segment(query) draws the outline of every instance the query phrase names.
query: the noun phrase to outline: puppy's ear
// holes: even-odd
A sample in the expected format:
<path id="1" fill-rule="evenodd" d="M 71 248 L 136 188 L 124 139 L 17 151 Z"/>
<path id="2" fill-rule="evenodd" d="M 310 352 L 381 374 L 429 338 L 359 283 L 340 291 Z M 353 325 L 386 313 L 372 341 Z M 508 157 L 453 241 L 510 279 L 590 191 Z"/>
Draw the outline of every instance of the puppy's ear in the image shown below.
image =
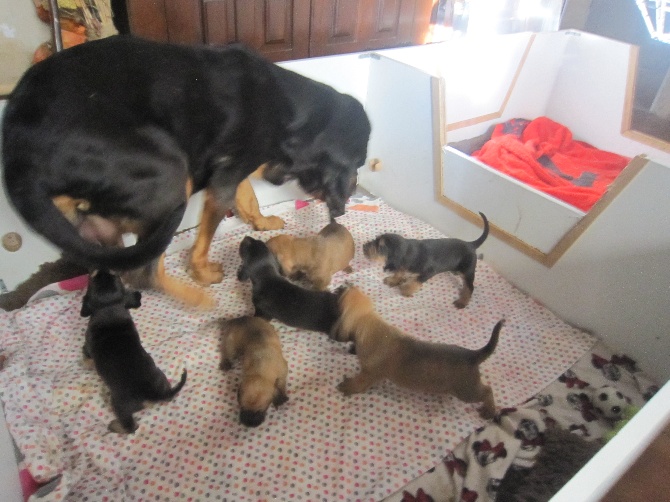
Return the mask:
<path id="1" fill-rule="evenodd" d="M 252 237 L 247 236 L 240 242 L 239 251 L 240 256 L 244 257 L 253 241 Z"/>
<path id="2" fill-rule="evenodd" d="M 276 388 L 272 403 L 275 408 L 280 406 L 288 401 L 289 399 L 288 397 L 284 391 L 278 388 Z"/>
<path id="3" fill-rule="evenodd" d="M 250 277 L 247 269 L 248 268 L 243 265 L 242 265 L 238 268 L 237 277 L 239 281 L 245 281 L 249 279 Z"/>
<path id="4" fill-rule="evenodd" d="M 142 296 L 140 291 L 133 291 L 125 293 L 125 308 L 131 308 L 135 309 L 141 307 L 141 296 Z"/>
<path id="5" fill-rule="evenodd" d="M 90 303 L 87 297 L 84 297 L 81 308 L 80 315 L 82 317 L 88 317 L 92 314 L 92 310 L 90 306 Z"/>

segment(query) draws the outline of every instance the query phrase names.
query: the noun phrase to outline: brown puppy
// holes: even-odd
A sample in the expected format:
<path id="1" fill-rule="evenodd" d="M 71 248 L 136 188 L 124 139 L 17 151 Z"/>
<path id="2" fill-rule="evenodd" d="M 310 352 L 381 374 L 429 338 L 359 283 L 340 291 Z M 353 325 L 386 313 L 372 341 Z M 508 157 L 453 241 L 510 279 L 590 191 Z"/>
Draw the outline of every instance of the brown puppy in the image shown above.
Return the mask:
<path id="1" fill-rule="evenodd" d="M 354 258 L 355 246 L 353 238 L 348 230 L 342 225 L 333 220 L 316 235 L 300 238 L 284 234 L 276 236 L 268 240 L 266 244 L 277 258 L 282 269 L 282 273 L 290 278 L 303 274 L 316 290 L 326 290 L 330 284 L 333 274 L 341 270 L 351 273 L 350 261 Z"/>
<path id="2" fill-rule="evenodd" d="M 359 374 L 353 377 L 346 377 L 337 387 L 345 395 L 363 392 L 377 382 L 387 379 L 400 386 L 427 393 L 442 394 L 451 394 L 465 402 L 483 402 L 479 415 L 487 419 L 495 415 L 495 404 L 491 387 L 482 384 L 479 365 L 494 352 L 504 320 L 499 321 L 494 328 L 489 342 L 480 350 L 471 350 L 459 346 L 429 342 L 412 338 L 386 322 L 375 312 L 373 302 L 359 288 L 349 287 L 340 297 L 341 316 L 331 333 L 331 337 L 342 342 L 353 341 L 361 368 Z"/>
<path id="3" fill-rule="evenodd" d="M 458 308 L 464 308 L 469 302 L 473 292 L 477 258 L 476 251 L 485 241 L 489 232 L 488 221 L 484 214 L 479 213 L 483 220 L 484 228 L 480 237 L 474 241 L 468 242 L 454 238 L 426 239 L 407 239 L 398 234 L 386 233 L 367 243 L 362 247 L 366 258 L 384 261 L 384 270 L 394 273 L 384 279 L 384 283 L 392 287 L 398 286 L 403 296 L 411 296 L 421 288 L 422 284 L 439 273 L 452 272 L 462 275 L 463 283 L 458 299 L 453 304 Z"/>
<path id="4" fill-rule="evenodd" d="M 280 340 L 274 327 L 267 321 L 258 317 L 243 316 L 232 320 L 222 321 L 221 356 L 220 368 L 225 371 L 232 369 L 234 359 L 242 358 L 242 379 L 238 392 L 238 401 L 240 405 L 240 423 L 254 428 L 263 422 L 270 404 L 277 407 L 287 401 L 286 388 L 288 365 L 283 356 Z"/>

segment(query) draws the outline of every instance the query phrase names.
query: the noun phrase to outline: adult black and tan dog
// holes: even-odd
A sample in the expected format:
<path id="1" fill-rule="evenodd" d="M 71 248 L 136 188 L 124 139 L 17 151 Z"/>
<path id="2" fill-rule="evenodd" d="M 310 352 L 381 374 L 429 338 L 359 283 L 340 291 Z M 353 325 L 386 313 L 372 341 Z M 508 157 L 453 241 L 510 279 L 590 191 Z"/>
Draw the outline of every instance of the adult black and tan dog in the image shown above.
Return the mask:
<path id="1" fill-rule="evenodd" d="M 482 234 L 476 240 L 469 242 L 454 238 L 428 239 L 407 239 L 400 235 L 391 233 L 383 234 L 363 245 L 364 254 L 368 259 L 384 261 L 384 270 L 394 273 L 384 279 L 384 283 L 392 287 L 398 287 L 404 296 L 411 296 L 421 288 L 422 284 L 439 273 L 448 272 L 459 273 L 463 278 L 463 284 L 458 298 L 453 304 L 458 308 L 464 308 L 469 302 L 474 289 L 474 282 L 477 259 L 476 251 L 485 241 L 489 232 L 489 225 L 486 216 L 480 212 L 484 227 Z"/>
<path id="2" fill-rule="evenodd" d="M 142 409 L 145 401 L 166 401 L 172 399 L 186 383 L 187 373 L 184 368 L 180 381 L 172 388 L 166 377 L 143 347 L 132 317 L 128 309 L 140 307 L 141 293 L 137 291 L 127 291 L 118 276 L 106 271 L 96 271 L 91 275 L 88 287 L 82 303 L 81 316 L 90 317 L 83 350 L 85 360 L 92 360 L 96 370 L 110 390 L 112 407 L 117 419 L 109 425 L 111 431 L 121 433 L 132 433 L 138 428 L 132 414 Z"/>
<path id="3" fill-rule="evenodd" d="M 263 241 L 247 236 L 240 243 L 239 252 L 242 262 L 238 271 L 239 281 L 252 280 L 252 298 L 256 316 L 269 320 L 276 319 L 290 326 L 329 334 L 339 316 L 338 295 L 327 291 L 318 291 L 310 290 L 294 284 L 281 275 L 279 261 Z"/>
<path id="4" fill-rule="evenodd" d="M 13 206 L 32 228 L 62 249 L 71 258 L 92 268 L 127 270 L 143 266 L 163 253 L 181 220 L 189 195 L 204 189 L 206 194 L 201 228 L 194 251 L 206 284 L 208 274 L 220 281 L 220 271 L 205 258 L 218 223 L 233 205 L 237 186 L 263 164 L 263 177 L 276 184 L 295 178 L 305 191 L 326 201 L 332 217 L 343 214 L 345 202 L 355 188 L 357 170 L 365 161 L 371 124 L 359 100 L 273 64 L 241 45 L 222 48 L 163 44 L 120 35 L 72 47 L 28 69 L 12 93 L 6 106 L 2 134 L 5 189 Z M 117 247 L 123 233 L 137 233 L 138 244 L 125 248 Z M 151 272 L 158 277 L 153 285 L 162 288 L 163 267 L 154 265 Z"/>

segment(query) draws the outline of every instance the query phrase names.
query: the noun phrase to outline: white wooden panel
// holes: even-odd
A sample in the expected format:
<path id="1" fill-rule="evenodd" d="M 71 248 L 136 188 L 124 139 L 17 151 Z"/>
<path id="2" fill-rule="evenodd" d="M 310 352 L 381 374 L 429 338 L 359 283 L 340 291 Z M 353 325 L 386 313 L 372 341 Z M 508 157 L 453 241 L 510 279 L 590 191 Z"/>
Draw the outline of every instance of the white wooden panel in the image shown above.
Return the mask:
<path id="1" fill-rule="evenodd" d="M 545 253 L 549 253 L 566 232 L 580 220 L 584 213 L 573 207 L 521 183 L 516 180 L 493 169 L 474 158 L 450 147 L 445 147 L 443 153 L 443 173 L 442 194 L 473 212 L 483 212 L 491 222 L 535 248 Z"/>
<path id="2" fill-rule="evenodd" d="M 381 197 L 399 209 L 424 219 L 431 216 L 431 207 L 426 202 L 435 199 L 435 188 L 433 173 L 434 159 L 431 96 L 431 76 L 408 65 L 381 56 L 370 59 L 369 89 L 366 107 L 372 124 L 372 131 L 367 157 L 380 159 L 383 165 L 381 172 L 371 172 L 367 167 L 360 170 L 359 182 L 364 188 Z"/>
<path id="3" fill-rule="evenodd" d="M 514 78 L 531 38 L 531 34 L 522 33 L 512 35 L 493 37 L 464 38 L 456 40 L 448 46 L 441 63 L 441 74 L 445 80 L 447 120 L 447 125 L 493 113 L 498 113 L 503 107 L 506 98 L 514 82 Z"/>

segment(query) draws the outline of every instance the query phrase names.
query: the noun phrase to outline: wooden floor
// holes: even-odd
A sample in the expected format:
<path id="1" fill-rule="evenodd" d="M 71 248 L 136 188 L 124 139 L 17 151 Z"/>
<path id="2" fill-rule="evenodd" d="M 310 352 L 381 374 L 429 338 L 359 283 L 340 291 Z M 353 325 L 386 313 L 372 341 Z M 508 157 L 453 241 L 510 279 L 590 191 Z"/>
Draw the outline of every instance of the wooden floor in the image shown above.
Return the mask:
<path id="1" fill-rule="evenodd" d="M 659 502 L 670 501 L 670 423 L 661 433 L 657 439 L 653 441 L 647 449 L 629 470 L 614 486 L 602 500 L 604 502 Z"/>

